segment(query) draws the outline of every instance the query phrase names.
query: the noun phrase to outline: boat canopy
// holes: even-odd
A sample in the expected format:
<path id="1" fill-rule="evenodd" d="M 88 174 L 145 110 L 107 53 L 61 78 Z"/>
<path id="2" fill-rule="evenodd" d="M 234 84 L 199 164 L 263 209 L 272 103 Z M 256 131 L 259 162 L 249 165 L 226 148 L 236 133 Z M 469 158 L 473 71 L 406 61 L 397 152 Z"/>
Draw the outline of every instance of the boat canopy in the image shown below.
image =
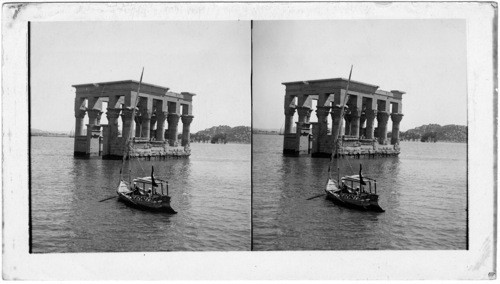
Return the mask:
<path id="1" fill-rule="evenodd" d="M 137 182 L 147 184 L 152 184 L 151 177 L 144 177 L 140 178 L 137 178 L 133 180 L 133 182 Z M 157 179 L 155 176 L 155 181 L 158 182 L 166 182 L 165 180 Z"/>
<path id="2" fill-rule="evenodd" d="M 342 181 L 349 181 L 358 182 L 359 184 L 360 180 L 359 175 L 351 175 L 353 176 L 348 176 L 342 177 Z M 363 175 L 363 181 L 370 181 L 377 182 L 373 179 L 368 177 L 364 177 Z"/>

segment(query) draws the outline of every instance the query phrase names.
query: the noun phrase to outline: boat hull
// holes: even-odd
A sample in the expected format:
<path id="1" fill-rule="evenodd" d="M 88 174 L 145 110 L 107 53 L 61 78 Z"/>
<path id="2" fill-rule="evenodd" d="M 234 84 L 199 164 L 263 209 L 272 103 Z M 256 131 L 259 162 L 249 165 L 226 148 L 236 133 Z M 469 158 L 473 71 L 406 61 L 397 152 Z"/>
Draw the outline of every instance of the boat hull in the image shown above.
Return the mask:
<path id="1" fill-rule="evenodd" d="M 350 196 L 343 194 L 338 191 L 326 191 L 326 198 L 330 200 L 334 203 L 344 207 L 365 211 L 382 212 L 386 212 L 378 204 L 378 202 L 374 201 L 370 201 L 366 199 L 355 199 L 354 196 Z"/>
<path id="2" fill-rule="evenodd" d="M 145 196 L 136 196 L 129 194 L 122 193 L 118 192 L 119 200 L 128 205 L 137 209 L 145 210 L 146 211 L 161 212 L 174 214 L 178 213 L 170 206 L 170 200 L 163 200 L 160 202 L 154 202 L 149 198 Z"/>

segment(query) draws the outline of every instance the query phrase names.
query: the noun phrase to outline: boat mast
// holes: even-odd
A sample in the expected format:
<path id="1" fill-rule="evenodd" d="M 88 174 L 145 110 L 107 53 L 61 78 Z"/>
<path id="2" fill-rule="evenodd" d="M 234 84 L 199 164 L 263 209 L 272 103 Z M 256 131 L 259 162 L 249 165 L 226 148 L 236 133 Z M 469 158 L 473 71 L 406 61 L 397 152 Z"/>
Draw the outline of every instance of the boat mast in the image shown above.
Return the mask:
<path id="1" fill-rule="evenodd" d="M 120 172 L 120 179 L 122 179 L 123 175 L 123 170 L 125 162 L 126 159 L 129 153 L 132 134 L 132 123 L 134 123 L 136 111 L 136 108 L 140 92 L 142 81 L 144 69 L 144 67 L 143 66 L 142 70 L 138 88 L 136 97 L 134 102 L 132 105 L 132 115 L 130 123 L 129 132 L 127 136 L 125 138 L 125 146 L 124 153 L 122 159 L 122 166 Z M 130 171 L 131 173 L 130 163 L 128 164 L 129 174 L 129 186 L 131 183 L 131 176 Z"/>
<path id="2" fill-rule="evenodd" d="M 340 134 L 340 130 L 343 120 L 342 122 L 344 115 L 344 110 L 349 97 L 349 87 L 352 73 L 353 65 L 351 65 L 350 73 L 349 76 L 346 88 L 346 94 L 344 98 L 343 102 L 341 105 L 341 112 L 338 126 L 336 129 L 336 133 L 332 133 L 333 137 L 333 143 L 332 152 L 330 158 L 330 164 L 328 169 L 329 177 L 330 179 L 331 177 L 331 171 L 330 173 L 331 167 L 332 162 L 333 164 L 333 159 L 334 155 L 336 155 L 338 149 L 337 148 L 337 142 L 339 138 Z"/>

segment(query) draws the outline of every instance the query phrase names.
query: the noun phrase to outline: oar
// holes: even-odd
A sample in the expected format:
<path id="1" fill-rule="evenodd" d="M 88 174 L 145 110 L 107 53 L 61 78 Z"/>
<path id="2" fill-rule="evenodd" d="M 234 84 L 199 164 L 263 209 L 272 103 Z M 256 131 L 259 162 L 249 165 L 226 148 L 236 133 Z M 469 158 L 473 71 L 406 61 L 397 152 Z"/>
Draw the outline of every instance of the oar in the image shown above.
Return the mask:
<path id="1" fill-rule="evenodd" d="M 113 197 L 109 197 L 99 201 L 100 202 L 101 202 L 114 198 L 119 197 L 117 196 L 111 196 Z"/>
<path id="2" fill-rule="evenodd" d="M 316 198 L 326 195 L 324 192 L 323 194 L 317 195 L 306 199 L 306 200 L 310 200 Z"/>

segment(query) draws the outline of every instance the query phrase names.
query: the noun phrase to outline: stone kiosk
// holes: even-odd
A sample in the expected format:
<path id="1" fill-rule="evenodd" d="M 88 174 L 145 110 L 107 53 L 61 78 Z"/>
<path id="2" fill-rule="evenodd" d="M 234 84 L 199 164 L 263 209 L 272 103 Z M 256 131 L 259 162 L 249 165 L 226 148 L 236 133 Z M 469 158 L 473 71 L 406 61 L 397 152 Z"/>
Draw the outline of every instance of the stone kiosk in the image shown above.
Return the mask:
<path id="1" fill-rule="evenodd" d="M 141 84 L 140 94 L 137 94 L 139 81 L 130 80 L 126 81 L 107 82 L 91 84 L 72 85 L 76 89 L 75 106 L 75 132 L 74 155 L 79 156 L 101 155 L 105 159 L 118 159 L 122 157 L 126 138 L 131 128 L 133 140 L 131 156 L 157 157 L 174 156 L 189 156 L 190 130 L 190 125 L 193 119 L 192 108 L 193 93 L 185 92 L 177 93 L 169 92 L 169 88 L 145 83 Z M 179 119 L 182 123 L 182 138 L 179 144 L 177 136 Z M 100 119 L 105 110 L 109 125 L 100 125 Z M 135 121 L 132 121 L 133 104 L 138 96 Z M 89 121 L 84 134 L 84 118 L 87 113 Z M 121 116 L 122 122 L 122 130 L 118 129 L 118 120 Z M 103 111 L 103 102 L 107 102 L 107 108 Z"/>
<path id="2" fill-rule="evenodd" d="M 314 157 L 330 157 L 333 147 L 333 138 L 332 133 L 336 133 L 340 120 L 342 104 L 346 95 L 347 79 L 340 78 L 290 82 L 281 83 L 287 87 L 284 102 L 285 127 L 283 151 L 284 155 L 310 155 Z M 349 87 L 349 97 L 344 115 L 344 121 L 341 125 L 338 151 L 339 155 L 357 155 L 382 156 L 399 154 L 399 125 L 402 118 L 402 96 L 405 92 L 394 90 L 389 92 L 381 90 L 377 86 L 351 80 Z M 317 102 L 316 106 L 317 123 L 310 123 L 310 117 L 313 110 L 312 105 L 313 99 Z M 389 141 L 387 138 L 389 116 L 392 122 L 392 133 Z M 298 114 L 298 119 L 295 123 L 295 133 L 293 129 L 295 112 Z M 332 125 L 328 126 L 328 114 L 332 120 Z"/>

